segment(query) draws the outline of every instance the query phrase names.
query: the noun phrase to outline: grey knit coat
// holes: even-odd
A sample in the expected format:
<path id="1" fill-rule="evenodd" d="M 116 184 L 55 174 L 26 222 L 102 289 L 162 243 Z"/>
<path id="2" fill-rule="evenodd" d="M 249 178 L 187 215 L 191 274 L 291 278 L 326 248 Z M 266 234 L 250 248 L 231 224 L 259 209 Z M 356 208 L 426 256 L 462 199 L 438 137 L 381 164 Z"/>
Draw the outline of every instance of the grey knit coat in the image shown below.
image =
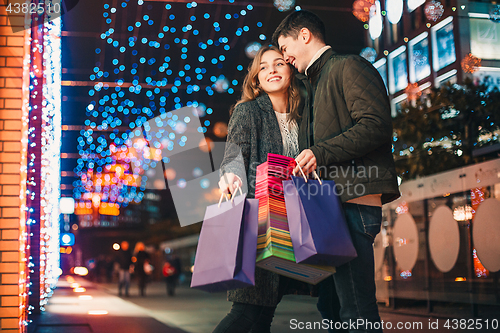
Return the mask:
<path id="1" fill-rule="evenodd" d="M 221 167 L 221 174 L 231 172 L 237 175 L 242 179 L 244 184 L 243 189 L 248 192 L 247 197 L 251 198 L 255 197 L 255 187 L 256 169 L 258 165 L 266 161 L 268 153 L 283 154 L 283 143 L 278 121 L 271 102 L 267 94 L 262 94 L 255 100 L 243 103 L 236 107 L 229 122 L 227 140 L 224 158 Z M 261 269 L 257 267 L 255 275 L 256 286 L 228 291 L 228 301 L 267 306 L 276 306 L 279 301 L 279 291 L 280 285 L 284 294 L 296 293 L 309 294 L 308 286 L 269 271 Z"/>

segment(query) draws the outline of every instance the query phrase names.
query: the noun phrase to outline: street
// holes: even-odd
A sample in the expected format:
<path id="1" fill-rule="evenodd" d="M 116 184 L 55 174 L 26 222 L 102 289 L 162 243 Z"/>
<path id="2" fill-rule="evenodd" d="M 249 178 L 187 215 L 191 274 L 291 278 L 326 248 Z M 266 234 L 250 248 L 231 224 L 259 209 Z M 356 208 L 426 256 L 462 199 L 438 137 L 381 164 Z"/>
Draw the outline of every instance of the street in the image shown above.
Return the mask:
<path id="1" fill-rule="evenodd" d="M 77 277 L 74 282 L 86 289 L 76 293 L 71 287 L 72 278 L 61 277 L 56 291 L 50 299 L 45 311 L 31 326 L 32 333 L 83 333 L 87 332 L 108 333 L 154 333 L 158 332 L 167 333 L 210 333 L 229 310 L 231 303 L 226 301 L 225 293 L 212 294 L 182 286 L 177 288 L 175 297 L 167 297 L 165 284 L 158 282 L 148 284 L 145 297 L 140 297 L 137 287 L 133 280 L 129 297 L 117 297 L 117 284 L 94 284 Z M 499 332 L 497 320 L 456 318 L 430 317 L 422 315 L 412 315 L 390 312 L 386 309 L 380 308 L 384 331 L 437 332 L 464 332 L 473 330 L 479 332 Z M 295 331 L 316 332 L 326 332 L 321 323 L 321 318 L 315 307 L 316 299 L 305 296 L 285 296 L 278 307 L 272 327 L 272 333 L 282 333 Z M 490 329 L 484 329 L 488 324 Z M 494 324 L 497 329 L 491 329 Z"/>

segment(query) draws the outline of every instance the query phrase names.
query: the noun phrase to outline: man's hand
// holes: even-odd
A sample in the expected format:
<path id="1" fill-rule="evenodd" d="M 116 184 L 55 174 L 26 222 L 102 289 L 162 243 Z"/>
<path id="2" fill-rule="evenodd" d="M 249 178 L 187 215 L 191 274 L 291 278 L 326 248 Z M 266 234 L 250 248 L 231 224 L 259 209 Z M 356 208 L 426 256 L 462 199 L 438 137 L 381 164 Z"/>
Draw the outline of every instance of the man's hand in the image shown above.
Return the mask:
<path id="1" fill-rule="evenodd" d="M 226 194 L 230 193 L 233 194 L 237 188 L 242 186 L 242 182 L 240 178 L 233 173 L 225 173 L 220 179 L 218 184 L 221 193 Z"/>
<path id="2" fill-rule="evenodd" d="M 301 171 L 298 169 L 302 168 L 303 172 L 307 175 L 313 172 L 317 167 L 316 157 L 314 156 L 313 152 L 309 149 L 305 149 L 294 159 L 296 160 L 297 164 L 293 172 L 295 176 L 296 175 Z"/>

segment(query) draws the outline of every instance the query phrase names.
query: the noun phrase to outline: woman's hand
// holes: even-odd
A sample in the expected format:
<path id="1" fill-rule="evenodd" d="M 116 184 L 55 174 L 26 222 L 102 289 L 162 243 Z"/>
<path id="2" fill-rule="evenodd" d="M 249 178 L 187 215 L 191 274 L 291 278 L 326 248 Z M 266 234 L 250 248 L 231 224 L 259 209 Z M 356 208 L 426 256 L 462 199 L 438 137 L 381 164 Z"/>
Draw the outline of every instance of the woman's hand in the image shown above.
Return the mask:
<path id="1" fill-rule="evenodd" d="M 219 186 L 220 192 L 224 194 L 228 194 L 229 193 L 234 194 L 237 188 L 242 186 L 242 182 L 240 178 L 236 175 L 233 173 L 225 173 L 220 179 L 218 184 Z"/>

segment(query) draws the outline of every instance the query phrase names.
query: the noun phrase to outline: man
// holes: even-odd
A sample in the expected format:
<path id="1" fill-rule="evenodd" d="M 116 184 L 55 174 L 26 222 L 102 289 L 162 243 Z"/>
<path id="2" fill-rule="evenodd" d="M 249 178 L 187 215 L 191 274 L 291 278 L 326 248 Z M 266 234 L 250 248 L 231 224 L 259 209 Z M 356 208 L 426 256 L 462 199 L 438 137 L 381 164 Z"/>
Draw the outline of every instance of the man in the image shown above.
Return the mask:
<path id="1" fill-rule="evenodd" d="M 305 11 L 295 11 L 286 17 L 274 32 L 273 40 L 282 50 L 285 60 L 306 76 L 305 84 L 308 92 L 299 132 L 299 144 L 301 152 L 296 159 L 298 166 L 308 173 L 318 169 L 322 178 L 334 180 L 342 202 L 347 222 L 358 257 L 350 262 L 339 267 L 333 277 L 334 287 L 328 280 L 320 285 L 319 292 L 318 308 L 324 318 L 342 322 L 350 332 L 382 332 L 375 328 L 380 319 L 376 302 L 374 274 L 373 241 L 380 229 L 382 217 L 381 205 L 400 197 L 392 152 L 392 121 L 389 102 L 383 81 L 374 67 L 361 57 L 353 55 L 344 56 L 335 54 L 325 43 L 325 30 L 323 22 L 313 13 Z M 352 323 L 359 323 L 361 318 L 366 325 L 346 325 Z"/>
<path id="2" fill-rule="evenodd" d="M 120 249 L 117 256 L 117 261 L 119 265 L 119 296 L 122 296 L 122 289 L 124 289 L 126 297 L 129 297 L 130 277 L 130 267 L 132 264 L 132 254 L 129 248 L 129 243 L 126 241 L 122 241 L 121 244 Z"/>

